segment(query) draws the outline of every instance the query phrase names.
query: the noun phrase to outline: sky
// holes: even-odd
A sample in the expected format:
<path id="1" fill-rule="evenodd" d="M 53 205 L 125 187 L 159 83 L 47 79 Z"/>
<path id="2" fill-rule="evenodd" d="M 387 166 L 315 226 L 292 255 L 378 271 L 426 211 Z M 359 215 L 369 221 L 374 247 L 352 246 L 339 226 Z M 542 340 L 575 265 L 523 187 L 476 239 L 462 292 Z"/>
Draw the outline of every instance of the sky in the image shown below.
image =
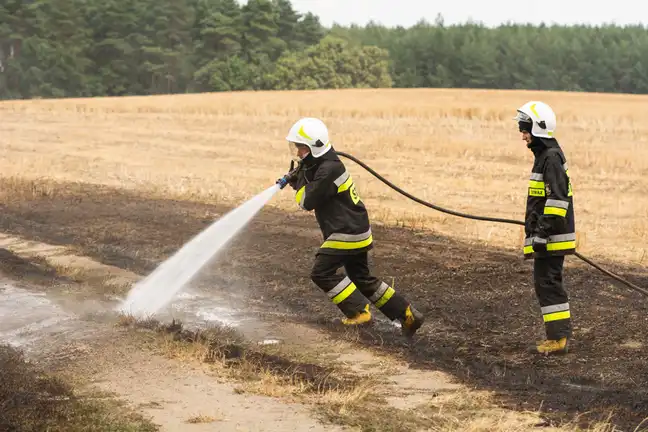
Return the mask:
<path id="1" fill-rule="evenodd" d="M 322 24 L 327 27 L 331 26 L 334 22 L 343 25 L 354 23 L 364 26 L 370 19 L 387 26 L 411 26 L 423 18 L 433 23 L 438 13 L 442 15 L 446 25 L 465 22 L 471 19 L 490 27 L 496 26 L 508 20 L 515 23 L 550 24 L 584 24 L 599 25 L 605 23 L 613 23 L 618 25 L 635 24 L 648 25 L 648 0 L 626 0 L 600 1 L 596 7 L 597 0 L 537 0 L 533 1 L 493 0 L 323 0 L 291 0 L 293 8 L 302 13 L 311 12 L 319 16 Z"/>

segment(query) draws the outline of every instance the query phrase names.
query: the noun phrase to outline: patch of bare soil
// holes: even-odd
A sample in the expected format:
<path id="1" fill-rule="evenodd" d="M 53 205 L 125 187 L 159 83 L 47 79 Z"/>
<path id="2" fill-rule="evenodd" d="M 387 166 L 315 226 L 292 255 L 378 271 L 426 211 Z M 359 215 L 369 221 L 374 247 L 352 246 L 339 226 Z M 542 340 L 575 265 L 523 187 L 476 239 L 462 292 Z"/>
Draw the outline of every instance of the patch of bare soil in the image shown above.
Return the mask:
<path id="1" fill-rule="evenodd" d="M 429 321 L 411 344 L 402 339 L 397 329 L 382 323 L 352 333 L 332 323 L 339 314 L 307 278 L 320 238 L 314 219 L 265 210 L 216 262 L 203 279 L 215 289 L 244 296 L 247 303 L 275 310 L 287 310 L 301 322 L 323 329 L 340 340 L 357 341 L 382 354 L 393 353 L 416 368 L 448 372 L 468 387 L 494 392 L 500 405 L 522 411 L 541 411 L 550 421 L 560 425 L 576 419 L 583 425 L 607 419 L 624 430 L 633 430 L 648 414 L 648 346 L 648 302 L 640 295 L 612 283 L 610 279 L 570 258 L 565 273 L 574 316 L 575 334 L 572 354 L 559 358 L 540 358 L 526 350 L 542 335 L 542 323 L 531 284 L 531 264 L 507 252 L 457 242 L 429 233 L 375 227 L 376 248 L 371 255 L 378 275 L 397 284 L 395 288 L 413 300 Z M 15 195 L 21 199 L 6 198 L 0 209 L 0 231 L 28 239 L 71 248 L 79 255 L 144 275 L 227 210 L 227 208 L 172 200 L 154 200 L 103 187 L 73 184 L 51 185 L 49 194 Z M 644 287 L 648 282 L 645 269 L 627 268 L 618 263 L 603 263 Z"/>
<path id="2" fill-rule="evenodd" d="M 117 351 L 113 353 L 115 360 L 91 382 L 102 389 L 116 394 L 140 410 L 164 431 L 219 431 L 228 432 L 251 431 L 288 431 L 311 432 L 342 431 L 342 427 L 322 424 L 313 418 L 307 407 L 302 404 L 285 402 L 275 398 L 238 392 L 234 384 L 217 380 L 210 376 L 208 369 L 191 363 L 171 360 L 152 353 L 132 347 L 127 351 Z"/>

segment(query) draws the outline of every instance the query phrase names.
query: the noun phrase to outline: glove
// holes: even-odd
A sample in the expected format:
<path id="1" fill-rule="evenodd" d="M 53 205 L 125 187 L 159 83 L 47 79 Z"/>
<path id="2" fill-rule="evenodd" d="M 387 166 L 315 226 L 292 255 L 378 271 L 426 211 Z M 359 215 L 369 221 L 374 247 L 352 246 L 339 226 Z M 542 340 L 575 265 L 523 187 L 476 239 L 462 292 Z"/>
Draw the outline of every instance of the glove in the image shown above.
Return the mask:
<path id="1" fill-rule="evenodd" d="M 280 186 L 280 189 L 283 189 L 286 185 L 294 183 L 298 178 L 297 174 L 301 168 L 301 164 L 298 165 L 296 169 L 294 166 L 294 160 L 291 160 L 290 168 L 288 173 L 275 182 Z"/>
<path id="2" fill-rule="evenodd" d="M 533 238 L 532 247 L 535 253 L 536 252 L 546 252 L 547 250 L 547 239 L 538 237 L 537 236 Z"/>

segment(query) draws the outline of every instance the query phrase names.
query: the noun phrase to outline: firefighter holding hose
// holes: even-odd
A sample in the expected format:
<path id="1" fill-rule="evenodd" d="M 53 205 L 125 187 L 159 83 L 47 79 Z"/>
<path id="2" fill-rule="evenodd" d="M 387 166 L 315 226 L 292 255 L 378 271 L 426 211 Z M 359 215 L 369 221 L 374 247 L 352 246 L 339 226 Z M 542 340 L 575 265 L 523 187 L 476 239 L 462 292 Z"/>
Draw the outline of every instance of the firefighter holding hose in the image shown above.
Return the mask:
<path id="1" fill-rule="evenodd" d="M 425 318 L 406 299 L 385 282 L 372 275 L 368 261 L 368 251 L 373 248 L 373 236 L 367 211 L 356 189 L 353 179 L 336 153 L 330 141 L 327 127 L 321 120 L 314 118 L 302 118 L 292 126 L 286 138 L 299 160 L 299 167 L 277 181 L 281 188 L 288 184 L 296 191 L 296 203 L 306 211 L 314 211 L 324 239 L 317 253 L 311 273 L 312 280 L 346 316 L 342 323 L 350 326 L 368 323 L 372 318 L 369 306 L 370 301 L 391 321 L 400 320 L 403 335 L 411 338 L 421 326 Z M 342 266 L 347 274 L 342 276 L 336 272 Z"/>
<path id="2" fill-rule="evenodd" d="M 535 349 L 541 354 L 567 354 L 571 333 L 571 316 L 568 295 L 563 284 L 563 267 L 565 255 L 574 254 L 576 249 L 576 241 L 572 186 L 569 176 L 566 158 L 554 135 L 557 123 L 555 113 L 546 103 L 531 100 L 517 110 L 516 120 L 524 142 L 534 155 L 534 162 L 530 176 L 526 209 L 524 255 L 526 259 L 534 259 L 533 275 L 536 295 L 540 305 L 547 339 L 538 344 Z"/>

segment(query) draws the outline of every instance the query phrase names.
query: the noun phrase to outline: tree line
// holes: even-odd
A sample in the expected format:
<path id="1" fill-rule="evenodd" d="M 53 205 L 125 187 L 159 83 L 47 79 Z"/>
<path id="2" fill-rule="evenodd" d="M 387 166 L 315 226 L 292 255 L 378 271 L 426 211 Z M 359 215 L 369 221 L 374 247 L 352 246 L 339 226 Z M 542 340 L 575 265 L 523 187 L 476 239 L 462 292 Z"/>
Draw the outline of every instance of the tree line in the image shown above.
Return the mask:
<path id="1" fill-rule="evenodd" d="M 374 45 L 387 50 L 390 55 L 390 73 L 395 87 L 445 87 L 554 90 L 635 93 L 648 93 L 648 28 L 641 26 L 562 26 L 502 25 L 496 28 L 490 28 L 470 23 L 458 26 L 446 26 L 439 17 L 434 24 L 423 22 L 407 29 L 399 28 L 393 29 L 373 24 L 362 27 L 333 27 L 332 32 L 338 36 L 357 43 Z"/>
<path id="2" fill-rule="evenodd" d="M 0 99 L 137 95 L 218 91 L 305 89 L 363 87 L 406 87 L 515 88 L 557 90 L 648 93 L 648 29 L 641 26 L 617 27 L 503 25 L 493 29 L 470 23 L 446 27 L 441 18 L 431 24 L 423 21 L 410 28 L 388 28 L 376 25 L 324 28 L 315 14 L 297 14 L 289 0 L 249 0 L 244 4 L 230 0 L 4 0 L 0 5 Z"/>

